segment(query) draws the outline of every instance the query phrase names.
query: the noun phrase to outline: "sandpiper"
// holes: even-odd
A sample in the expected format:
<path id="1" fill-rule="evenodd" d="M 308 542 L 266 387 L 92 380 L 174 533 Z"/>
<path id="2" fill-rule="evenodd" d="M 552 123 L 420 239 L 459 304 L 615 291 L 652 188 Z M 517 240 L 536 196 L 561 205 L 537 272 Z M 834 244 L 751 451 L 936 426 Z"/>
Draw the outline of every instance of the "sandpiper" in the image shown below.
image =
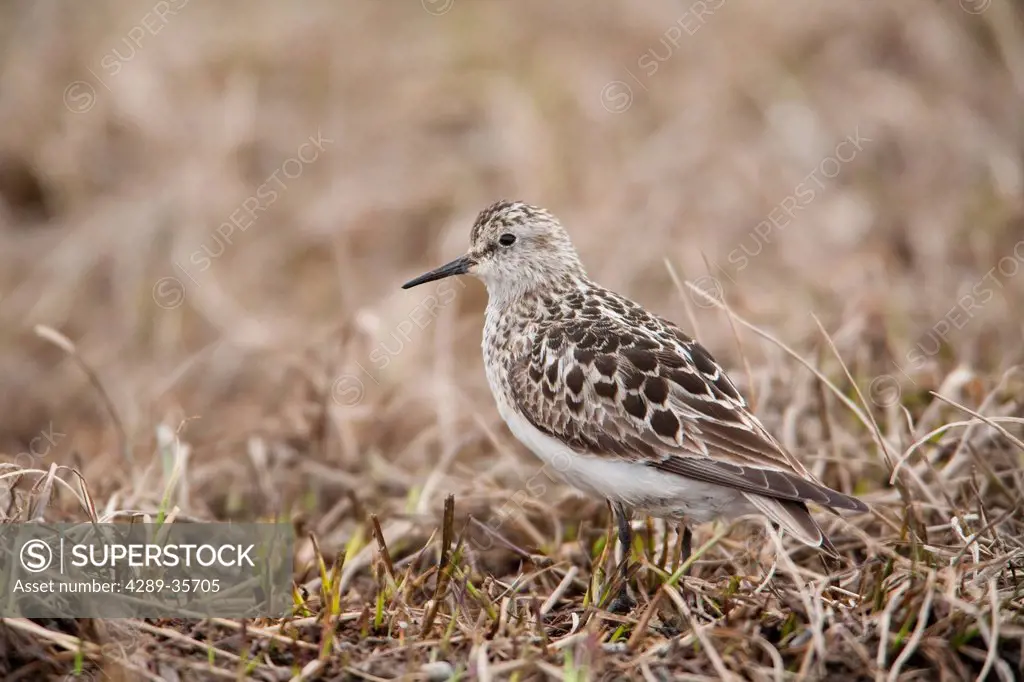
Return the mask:
<path id="1" fill-rule="evenodd" d="M 625 577 L 632 543 L 631 520 L 634 510 L 681 524 L 686 555 L 690 549 L 689 523 L 760 513 L 800 541 L 835 554 L 835 550 L 807 509 L 808 501 L 832 510 L 868 511 L 864 502 L 820 484 L 761 424 L 726 373 L 705 348 L 673 324 L 589 279 L 565 229 L 548 211 L 521 202 L 499 201 L 480 212 L 471 230 L 468 253 L 403 285 L 405 289 L 453 275 L 469 274 L 483 280 L 489 294 L 482 345 L 487 377 L 500 414 L 515 436 L 569 484 L 582 491 L 607 499 L 615 515 L 623 558 L 620 569 Z M 626 610 L 633 605 L 624 582 L 611 610 Z"/>

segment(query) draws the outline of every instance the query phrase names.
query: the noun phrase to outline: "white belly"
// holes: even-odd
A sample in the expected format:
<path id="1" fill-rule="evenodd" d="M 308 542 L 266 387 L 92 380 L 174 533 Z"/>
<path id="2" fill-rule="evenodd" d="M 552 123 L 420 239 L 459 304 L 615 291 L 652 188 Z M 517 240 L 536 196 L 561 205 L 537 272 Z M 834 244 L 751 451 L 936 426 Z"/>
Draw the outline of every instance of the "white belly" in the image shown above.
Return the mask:
<path id="1" fill-rule="evenodd" d="M 541 432 L 511 407 L 499 405 L 499 410 L 514 435 L 544 462 L 547 473 L 586 493 L 621 503 L 654 516 L 666 518 L 686 518 L 702 523 L 721 517 L 729 518 L 751 513 L 755 511 L 738 490 L 701 482 L 664 472 L 645 465 L 616 459 L 578 454 L 559 441 Z"/>

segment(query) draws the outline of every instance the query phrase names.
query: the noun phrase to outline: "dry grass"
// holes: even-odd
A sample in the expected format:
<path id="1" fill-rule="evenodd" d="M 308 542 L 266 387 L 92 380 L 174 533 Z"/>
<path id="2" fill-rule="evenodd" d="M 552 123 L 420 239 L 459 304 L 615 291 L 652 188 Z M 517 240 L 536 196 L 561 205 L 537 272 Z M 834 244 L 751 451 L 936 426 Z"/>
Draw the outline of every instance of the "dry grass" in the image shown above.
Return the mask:
<path id="1" fill-rule="evenodd" d="M 1024 478 L 1022 340 L 1024 333 L 1024 14 L 1009 0 L 861 0 L 855 3 L 731 0 L 696 3 L 467 2 L 156 3 L 179 12 L 156 19 L 148 6 L 115 1 L 71 5 L 20 0 L 0 8 L 0 451 L 9 463 L 2 503 L 7 519 L 78 519 L 173 510 L 182 519 L 256 519 L 288 514 L 302 530 L 294 577 L 307 590 L 300 614 L 286 622 L 7 620 L 0 624 L 2 678 L 201 679 L 555 678 L 924 680 L 1019 679 L 1024 653 Z M 845 560 L 835 565 L 750 521 L 696 528 L 699 556 L 681 578 L 675 535 L 649 521 L 636 546 L 638 610 L 624 618 L 603 611 L 611 563 L 607 509 L 554 483 L 502 427 L 486 387 L 478 353 L 484 293 L 475 281 L 404 293 L 398 284 L 464 249 L 473 213 L 500 196 L 545 204 L 565 221 L 594 277 L 697 332 L 741 384 L 770 428 L 828 484 L 863 495 L 873 514 L 824 520 Z"/>

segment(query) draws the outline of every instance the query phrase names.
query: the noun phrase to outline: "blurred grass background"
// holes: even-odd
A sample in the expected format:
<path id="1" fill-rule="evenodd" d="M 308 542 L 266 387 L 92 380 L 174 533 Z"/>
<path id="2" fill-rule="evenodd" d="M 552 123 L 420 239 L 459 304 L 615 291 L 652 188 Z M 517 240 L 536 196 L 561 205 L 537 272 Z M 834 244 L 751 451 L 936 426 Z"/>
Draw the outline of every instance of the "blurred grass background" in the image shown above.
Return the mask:
<path id="1" fill-rule="evenodd" d="M 408 278 L 463 252 L 475 212 L 499 197 L 544 205 L 564 221 L 593 278 L 689 328 L 691 310 L 700 337 L 757 399 L 759 414 L 806 462 L 831 450 L 801 405 L 817 390 L 812 376 L 773 345 L 743 331 L 741 355 L 727 318 L 674 284 L 670 269 L 711 289 L 741 315 L 811 358 L 830 358 L 814 320 L 817 315 L 894 438 L 912 441 L 893 394 L 913 409 L 952 375 L 956 397 L 973 405 L 1022 359 L 1024 284 L 1024 27 L 1021 4 L 1004 0 L 921 0 L 802 3 L 785 0 L 612 3 L 473 0 L 309 2 L 59 2 L 15 0 L 0 5 L 0 446 L 11 462 L 42 432 L 61 433 L 34 463 L 77 465 L 97 496 L 116 508 L 153 508 L 164 491 L 141 473 L 158 460 L 157 426 L 174 430 L 191 448 L 187 474 L 173 501 L 198 518 L 250 518 L 288 510 L 344 543 L 368 511 L 395 518 L 436 513 L 447 491 L 478 512 L 515 490 L 536 466 L 503 429 L 486 387 L 479 350 L 485 292 L 475 281 L 428 292 L 398 290 Z M 841 480 L 880 490 L 888 475 L 866 431 L 850 428 Z M 32 331 L 36 324 L 59 330 L 101 379 L 124 429 L 129 456 L 97 391 L 67 354 Z M 1003 404 L 1019 416 L 1019 391 Z"/>

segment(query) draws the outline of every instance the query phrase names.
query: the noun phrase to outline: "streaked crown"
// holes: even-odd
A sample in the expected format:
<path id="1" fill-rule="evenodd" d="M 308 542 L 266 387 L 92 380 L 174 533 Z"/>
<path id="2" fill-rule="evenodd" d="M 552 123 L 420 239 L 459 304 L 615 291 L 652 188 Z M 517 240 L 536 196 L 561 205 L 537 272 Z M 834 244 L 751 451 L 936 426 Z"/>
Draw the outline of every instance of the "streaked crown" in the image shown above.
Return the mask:
<path id="1" fill-rule="evenodd" d="M 573 284 L 586 279 L 585 271 L 567 234 L 558 221 L 546 210 L 518 201 L 498 201 L 480 212 L 471 230 L 470 247 L 466 254 L 405 283 L 402 288 L 409 288 L 455 275 L 470 274 L 479 278 L 486 284 L 492 304 L 503 304 L 540 290 L 555 291 L 572 288 Z"/>
<path id="2" fill-rule="evenodd" d="M 491 295 L 506 298 L 542 287 L 557 287 L 568 280 L 585 278 L 585 271 L 566 231 L 555 217 L 544 209 L 518 201 L 499 201 L 480 211 L 471 231 L 468 256 L 476 264 L 468 271 L 485 282 Z"/>

